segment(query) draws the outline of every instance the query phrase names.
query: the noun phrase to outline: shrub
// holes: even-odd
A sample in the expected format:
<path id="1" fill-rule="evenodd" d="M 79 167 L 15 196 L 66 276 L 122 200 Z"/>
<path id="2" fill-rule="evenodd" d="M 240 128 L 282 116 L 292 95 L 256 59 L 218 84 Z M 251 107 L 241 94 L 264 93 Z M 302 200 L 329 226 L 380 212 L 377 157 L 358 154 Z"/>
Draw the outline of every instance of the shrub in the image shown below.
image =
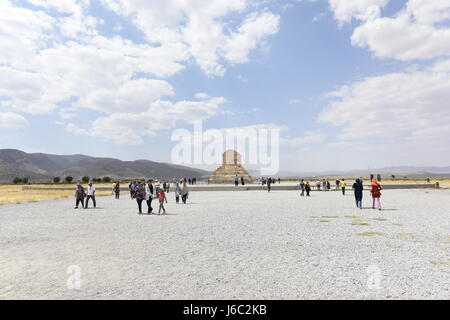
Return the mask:
<path id="1" fill-rule="evenodd" d="M 29 180 L 29 178 L 28 177 L 24 177 L 21 179 L 23 184 L 28 184 Z"/>
<path id="2" fill-rule="evenodd" d="M 54 183 L 59 183 L 61 181 L 60 177 L 54 177 L 53 180 Z"/>
<path id="3" fill-rule="evenodd" d="M 106 183 L 110 183 L 111 182 L 111 178 L 109 177 L 103 177 L 103 182 Z"/>
<path id="4" fill-rule="evenodd" d="M 82 178 L 82 182 L 84 183 L 88 183 L 90 180 L 91 179 L 87 176 L 83 176 Z"/>
<path id="5" fill-rule="evenodd" d="M 67 176 L 65 179 L 65 180 L 67 183 L 71 183 L 73 181 L 73 177 L 71 176 Z"/>
<path id="6" fill-rule="evenodd" d="M 22 179 L 18 177 L 16 177 L 13 179 L 13 183 L 16 184 L 22 183 Z"/>

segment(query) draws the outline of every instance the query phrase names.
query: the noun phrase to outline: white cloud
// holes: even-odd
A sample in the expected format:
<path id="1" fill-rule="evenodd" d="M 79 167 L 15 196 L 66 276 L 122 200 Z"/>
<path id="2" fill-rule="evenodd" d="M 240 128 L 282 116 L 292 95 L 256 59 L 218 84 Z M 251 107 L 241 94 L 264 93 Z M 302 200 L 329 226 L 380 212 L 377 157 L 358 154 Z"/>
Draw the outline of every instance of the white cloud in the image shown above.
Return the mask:
<path id="1" fill-rule="evenodd" d="M 440 151 L 439 156 L 446 158 L 450 156 L 448 146 L 448 137 L 450 133 L 450 109 L 447 104 L 450 99 L 450 72 L 447 61 L 436 64 L 430 68 L 413 72 L 407 72 L 391 73 L 375 77 L 370 77 L 343 87 L 329 95 L 330 101 L 328 107 L 320 114 L 319 121 L 323 123 L 329 123 L 338 129 L 337 140 L 332 146 L 339 147 L 351 144 L 355 150 L 363 146 L 371 152 L 378 152 L 386 155 L 389 148 L 392 152 L 394 157 L 402 152 L 416 154 L 418 159 L 423 159 L 430 156 L 432 152 Z"/>
<path id="2" fill-rule="evenodd" d="M 330 9 L 333 11 L 335 19 L 340 23 L 348 23 L 352 21 L 352 19 L 365 20 L 373 19 L 379 17 L 380 9 L 386 5 L 390 0 L 329 0 Z"/>
<path id="3" fill-rule="evenodd" d="M 303 136 L 299 137 L 284 137 L 280 139 L 280 145 L 282 146 L 291 147 L 295 147 L 308 145 L 320 143 L 324 141 L 327 135 L 320 131 L 307 131 Z"/>
<path id="4" fill-rule="evenodd" d="M 0 112 L 0 129 L 18 129 L 24 127 L 28 125 L 28 121 L 22 116 L 15 113 L 9 112 Z"/>
<path id="5" fill-rule="evenodd" d="M 224 74 L 226 68 L 223 62 L 240 63 L 247 62 L 250 51 L 256 48 L 269 36 L 278 32 L 279 24 L 279 16 L 269 12 L 261 12 L 251 11 L 236 29 L 226 18 L 232 13 L 244 13 L 248 8 L 248 0 L 212 0 L 207 2 L 199 0 L 187 1 L 170 1 L 162 0 L 145 2 L 137 0 L 102 0 L 102 3 L 120 15 L 133 16 L 136 26 L 142 30 L 150 42 L 159 43 L 163 46 L 171 45 L 184 46 L 184 51 L 188 51 L 206 74 L 220 76 Z"/>
<path id="6" fill-rule="evenodd" d="M 450 28 L 447 23 L 450 18 L 450 2 L 446 0 L 434 0 L 430 1 L 416 0 L 408 0 L 404 8 L 392 17 L 380 17 L 380 9 L 387 4 L 389 0 L 329 0 L 331 8 L 340 24 L 351 21 L 353 17 L 363 23 L 355 29 L 351 38 L 352 45 L 369 49 L 377 58 L 392 58 L 403 61 L 418 60 L 423 60 L 450 55 Z"/>
<path id="7" fill-rule="evenodd" d="M 219 106 L 227 101 L 222 97 L 199 101 L 181 101 L 174 103 L 168 101 L 158 100 L 153 102 L 146 111 L 133 113 L 127 112 L 119 112 L 113 113 L 105 117 L 101 117 L 94 120 L 89 129 L 84 129 L 72 123 L 65 127 L 68 131 L 77 135 L 83 135 L 95 137 L 100 137 L 106 140 L 115 142 L 119 144 L 130 144 L 135 145 L 142 144 L 146 138 L 156 135 L 157 131 L 173 129 L 179 122 L 190 123 L 200 120 L 205 120 L 216 115 L 219 111 Z"/>

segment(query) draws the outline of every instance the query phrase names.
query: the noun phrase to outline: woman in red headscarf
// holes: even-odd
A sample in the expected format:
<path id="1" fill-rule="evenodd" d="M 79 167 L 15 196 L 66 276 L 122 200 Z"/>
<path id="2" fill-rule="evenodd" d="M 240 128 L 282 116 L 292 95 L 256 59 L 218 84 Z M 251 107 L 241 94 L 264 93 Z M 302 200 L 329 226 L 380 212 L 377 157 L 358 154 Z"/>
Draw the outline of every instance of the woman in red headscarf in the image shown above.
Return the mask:
<path id="1" fill-rule="evenodd" d="M 378 205 L 378 209 L 381 210 L 381 205 L 380 200 L 382 187 L 381 186 L 374 177 L 372 180 L 371 187 L 371 192 L 373 200 L 373 204 L 372 208 L 375 209 L 375 203 L 376 201 Z"/>

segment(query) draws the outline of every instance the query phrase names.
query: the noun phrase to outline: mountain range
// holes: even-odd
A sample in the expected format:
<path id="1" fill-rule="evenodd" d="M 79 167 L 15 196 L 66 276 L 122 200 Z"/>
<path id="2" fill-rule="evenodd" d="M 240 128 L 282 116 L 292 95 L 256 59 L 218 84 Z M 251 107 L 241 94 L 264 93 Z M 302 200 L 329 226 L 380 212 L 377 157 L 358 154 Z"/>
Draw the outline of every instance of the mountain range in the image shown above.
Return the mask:
<path id="1" fill-rule="evenodd" d="M 14 149 L 0 149 L 0 183 L 10 183 L 16 177 L 22 178 L 27 176 L 30 182 L 48 182 L 52 181 L 53 177 L 61 177 L 72 176 L 75 180 L 79 180 L 82 176 L 95 177 L 110 177 L 114 179 L 153 178 L 165 179 L 174 178 L 192 177 L 201 178 L 209 175 L 209 172 L 203 170 L 165 163 L 154 162 L 147 160 L 123 161 L 112 158 L 106 158 L 94 157 L 83 155 L 57 155 L 41 153 L 28 153 Z"/>

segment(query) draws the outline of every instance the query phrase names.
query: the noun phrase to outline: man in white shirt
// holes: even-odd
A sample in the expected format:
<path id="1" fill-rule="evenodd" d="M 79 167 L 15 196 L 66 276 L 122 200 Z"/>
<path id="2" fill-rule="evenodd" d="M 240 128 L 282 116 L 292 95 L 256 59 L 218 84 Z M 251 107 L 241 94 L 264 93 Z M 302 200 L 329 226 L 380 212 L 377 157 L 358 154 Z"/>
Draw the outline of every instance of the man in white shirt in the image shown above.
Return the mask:
<path id="1" fill-rule="evenodd" d="M 85 209 L 89 208 L 88 207 L 89 199 L 92 199 L 94 208 L 96 208 L 95 191 L 95 187 L 91 184 L 93 183 L 89 183 L 87 190 L 87 196 L 86 200 Z"/>

